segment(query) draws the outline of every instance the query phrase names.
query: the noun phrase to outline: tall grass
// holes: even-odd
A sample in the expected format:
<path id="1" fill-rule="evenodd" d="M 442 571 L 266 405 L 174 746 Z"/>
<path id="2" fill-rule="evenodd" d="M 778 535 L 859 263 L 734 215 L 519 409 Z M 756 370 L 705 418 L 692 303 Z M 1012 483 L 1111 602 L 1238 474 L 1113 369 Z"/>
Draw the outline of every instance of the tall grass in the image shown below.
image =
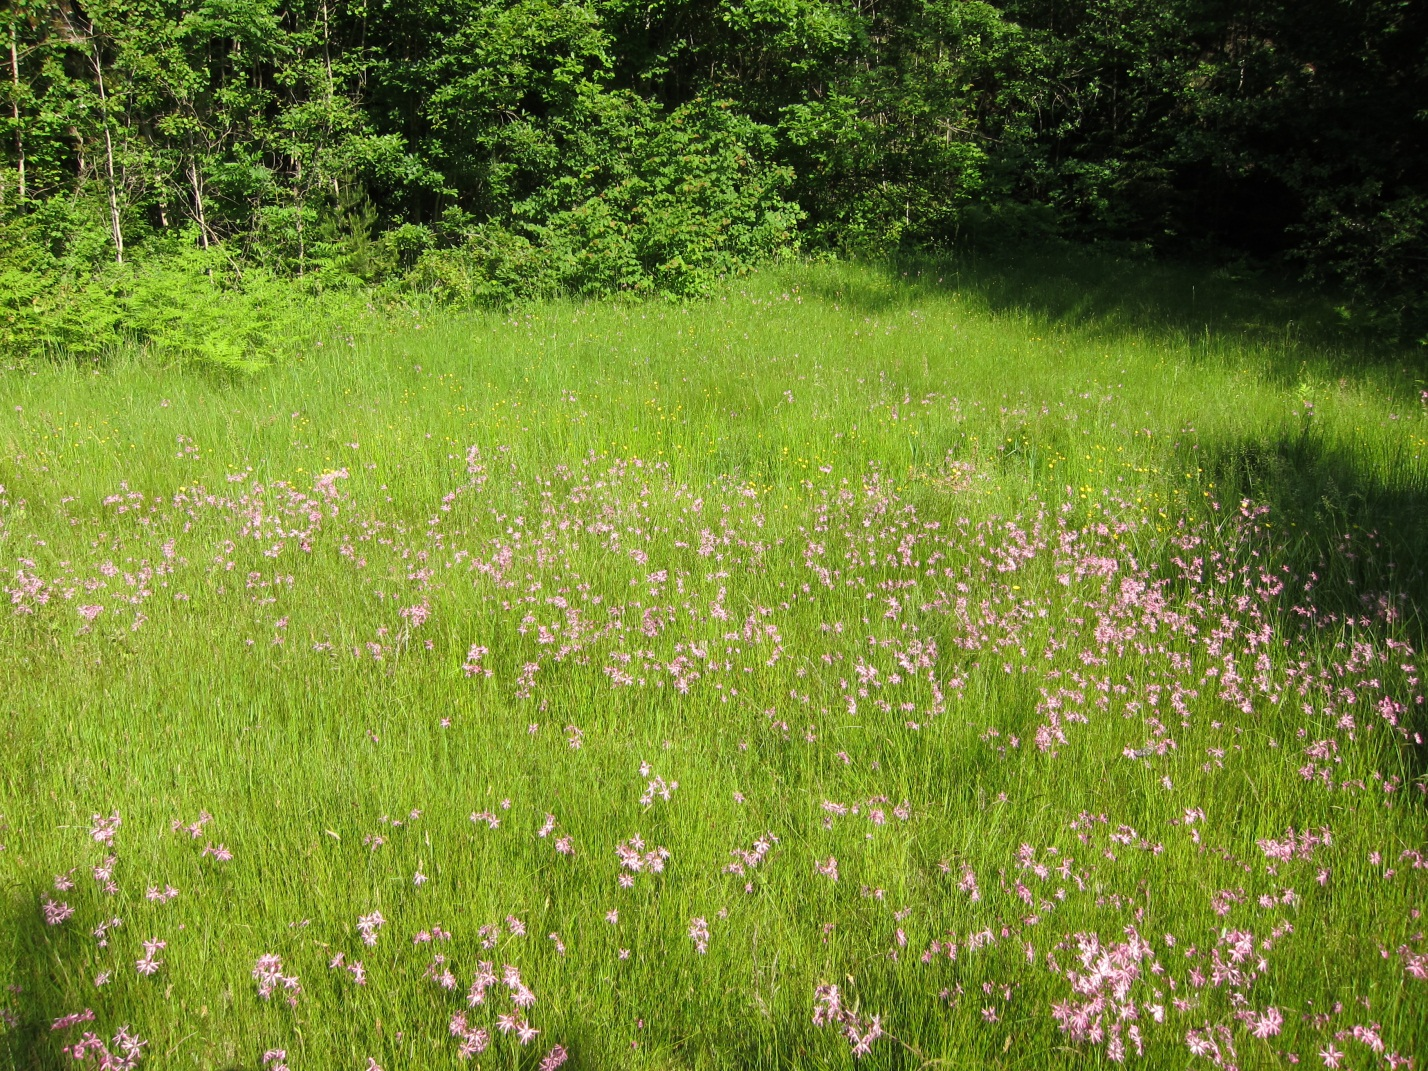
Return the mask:
<path id="1" fill-rule="evenodd" d="M 15 1067 L 55 1067 L 88 1030 L 112 1052 L 119 1026 L 144 1040 L 143 1067 L 425 1068 L 461 1065 L 461 1042 L 487 1030 L 484 1067 L 536 1067 L 558 1044 L 576 1067 L 1070 1066 L 1124 1058 L 1151 1066 L 1376 1063 L 1424 1052 L 1422 629 L 1425 409 L 1412 365 L 1284 327 L 1270 298 L 1223 290 L 1168 304 L 1189 276 L 1042 264 L 1012 272 L 805 266 L 757 274 L 696 305 L 548 303 L 501 315 L 407 311 L 380 331 L 235 381 L 143 366 L 30 370 L 0 379 L 0 567 L 11 612 L 3 617 L 0 980 L 9 986 L 0 1050 Z M 537 999 L 522 1010 L 500 976 L 509 963 Z M 541 1033 L 526 1046 L 495 1017 L 516 1014 Z M 497 979 L 474 1007 L 466 994 L 483 961 Z M 255 966 L 280 956 L 270 996 Z"/>

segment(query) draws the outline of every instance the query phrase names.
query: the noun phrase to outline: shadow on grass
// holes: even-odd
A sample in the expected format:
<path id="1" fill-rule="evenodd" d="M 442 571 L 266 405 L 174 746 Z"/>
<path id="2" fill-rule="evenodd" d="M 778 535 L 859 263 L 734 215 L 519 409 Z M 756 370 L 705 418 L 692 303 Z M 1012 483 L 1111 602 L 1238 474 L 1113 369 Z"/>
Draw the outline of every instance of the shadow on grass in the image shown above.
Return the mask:
<path id="1" fill-rule="evenodd" d="M 1327 448 L 1310 432 L 1298 436 L 1249 439 L 1223 444 L 1202 444 L 1201 463 L 1225 493 L 1223 507 L 1233 508 L 1241 497 L 1270 507 L 1272 522 L 1284 535 L 1288 564 L 1298 575 L 1317 575 L 1312 601 L 1323 611 L 1345 618 L 1384 620 L 1401 625 L 1421 647 L 1425 631 L 1424 606 L 1428 604 L 1428 487 L 1406 470 L 1396 479 L 1385 479 L 1345 452 Z"/>
<path id="2" fill-rule="evenodd" d="M 1317 613 L 1317 619 L 1297 618 L 1301 627 L 1322 627 L 1333 642 L 1391 631 L 1406 639 L 1421 658 L 1428 636 L 1428 485 L 1405 471 L 1398 479 L 1386 479 L 1344 452 L 1327 448 L 1311 432 L 1302 435 L 1202 446 L 1201 463 L 1225 492 L 1221 511 L 1234 511 L 1241 497 L 1269 507 L 1269 519 L 1279 533 L 1276 564 L 1286 564 L 1300 589 L 1284 592 L 1288 599 Z M 1394 694 L 1406 706 L 1399 716 L 1406 732 L 1397 749 L 1405 781 L 1421 783 L 1428 773 L 1428 711 Z M 1409 798 L 1421 807 L 1425 796 L 1413 790 Z M 1307 579 L 1314 585 L 1307 594 L 1301 587 Z M 1295 620 L 1283 620 L 1281 628 L 1295 627 Z"/>
<path id="3" fill-rule="evenodd" d="M 0 999 L 0 1004 L 8 1007 L 17 1022 L 0 1035 L 0 1065 L 18 1071 L 50 1071 L 75 1065 L 61 1050 L 63 1045 L 77 1040 L 84 1028 L 78 1027 L 69 1031 L 53 1031 L 54 1020 L 79 1009 L 58 1007 L 60 982 L 53 975 L 54 970 L 62 969 L 63 950 L 55 947 L 56 943 L 68 944 L 67 935 L 47 932 L 66 928 L 46 926 L 39 906 L 47 890 L 15 887 L 9 891 L 3 920 L 10 954 L 15 958 L 14 987 Z"/>
<path id="4" fill-rule="evenodd" d="M 92 1052 L 81 1063 L 63 1050 L 91 1031 L 110 1047 L 117 1028 L 128 1019 L 116 1014 L 107 989 L 96 989 L 92 980 L 78 965 L 86 961 L 86 949 L 94 939 L 80 920 L 84 908 L 59 926 L 46 926 L 40 905 L 48 897 L 64 899 L 45 885 L 14 886 L 8 892 L 0 924 L 4 928 L 5 952 L 14 962 L 13 989 L 0 996 L 0 1005 L 13 1015 L 14 1024 L 0 1031 L 0 1068 L 22 1071 L 46 1071 L 101 1066 L 104 1061 Z M 83 1013 L 92 1009 L 95 1018 L 55 1030 L 62 1017 Z M 153 1063 L 162 1064 L 162 1055 L 143 1048 L 140 1067 Z M 220 1065 L 223 1071 L 247 1071 L 252 1065 Z"/>
<path id="5" fill-rule="evenodd" d="M 811 287 L 826 300 L 848 303 L 871 315 L 909 307 L 926 294 L 959 295 L 998 314 L 1093 336 L 1141 338 L 1187 349 L 1189 361 L 1228 352 L 1273 381 L 1293 386 L 1310 376 L 1371 383 L 1386 403 L 1416 403 L 1428 377 L 1428 347 L 1412 347 L 1344 321 L 1329 297 L 1271 276 L 1066 246 L 1044 247 L 885 262 L 874 272 L 823 275 Z M 1428 488 L 1404 441 L 1405 456 L 1366 458 L 1322 440 L 1312 426 L 1295 433 L 1251 436 L 1228 442 L 1199 442 L 1199 453 L 1184 458 L 1187 468 L 1203 467 L 1210 485 L 1219 488 L 1221 516 L 1236 509 L 1242 497 L 1267 506 L 1281 539 L 1278 557 L 1300 578 L 1315 577 L 1313 592 L 1297 594 L 1337 629 L 1394 628 L 1422 653 L 1428 637 Z M 1428 747 L 1409 744 L 1405 758 L 1413 777 L 1428 776 Z M 1406 711 L 1409 731 L 1428 735 L 1428 718 L 1421 707 Z"/>
<path id="6" fill-rule="evenodd" d="M 906 306 L 926 294 L 959 294 L 999 315 L 1026 318 L 1094 336 L 1143 335 L 1210 353 L 1230 346 L 1245 351 L 1263 363 L 1263 372 L 1283 382 L 1297 382 L 1307 370 L 1325 378 L 1356 377 L 1371 370 L 1407 373 L 1402 390 L 1428 376 L 1428 348 L 1403 344 L 1368 326 L 1345 319 L 1332 297 L 1312 290 L 1287 277 L 1224 266 L 1155 260 L 1147 256 L 1069 245 L 1047 245 L 937 257 L 906 257 L 872 264 L 876 271 L 857 277 L 823 277 L 810 287 L 828 300 L 852 304 L 871 315 Z"/>

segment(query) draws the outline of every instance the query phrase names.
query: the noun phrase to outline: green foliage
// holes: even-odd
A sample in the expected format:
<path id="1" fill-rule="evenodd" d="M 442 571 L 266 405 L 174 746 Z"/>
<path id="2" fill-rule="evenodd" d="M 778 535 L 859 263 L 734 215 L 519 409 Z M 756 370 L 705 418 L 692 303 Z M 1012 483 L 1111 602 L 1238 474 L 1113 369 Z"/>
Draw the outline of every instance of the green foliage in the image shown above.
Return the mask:
<path id="1" fill-rule="evenodd" d="M 782 108 L 780 127 L 798 174 L 800 199 L 812 211 L 815 235 L 835 246 L 877 249 L 948 241 L 959 232 L 968 206 L 1005 200 L 1006 189 L 997 155 L 997 143 L 1019 135 L 1024 113 L 1032 104 L 1033 80 L 1040 62 L 1036 45 L 989 3 L 933 0 L 924 4 L 893 6 L 866 28 L 877 43 L 878 64 L 840 64 L 825 86 L 807 86 L 798 101 Z"/>
<path id="2" fill-rule="evenodd" d="M 253 371 L 275 360 L 292 357 L 345 325 L 349 329 L 362 319 L 367 305 L 353 294 L 295 286 L 289 280 L 255 265 L 239 271 L 219 247 L 204 252 L 185 241 L 154 255 L 89 271 L 66 270 L 63 265 L 24 263 L 0 259 L 0 353 L 9 361 L 58 357 L 71 360 L 97 360 L 122 351 L 136 350 L 157 363 L 181 363 L 237 372 Z"/>
<path id="3" fill-rule="evenodd" d="M 1054 204 L 1079 235 L 1128 238 L 1175 250 L 1221 247 L 1295 264 L 1308 276 L 1341 286 L 1359 314 L 1416 335 L 1428 330 L 1424 203 L 1428 196 L 1428 7 L 1395 0 L 1328 0 L 1207 3 L 1202 0 L 1008 0 L 1003 11 L 1044 43 L 1049 87 L 1019 175 L 1022 198 Z"/>
<path id="4" fill-rule="evenodd" d="M 1398 0 L 1089 0 L 669 0 L 653 6 L 622 0 L 213 0 L 14 0 L 0 17 L 0 225 L 6 247 L 37 244 L 30 267 L 9 256 L 9 271 L 61 271 L 67 280 L 190 244 L 245 273 L 302 279 L 321 292 L 374 284 L 408 285 L 457 301 L 501 301 L 553 292 L 698 295 L 714 280 L 800 248 L 878 253 L 1054 234 L 1287 265 L 1341 292 L 1347 317 L 1397 332 L 1427 332 L 1428 9 Z"/>
<path id="5" fill-rule="evenodd" d="M 620 292 L 688 296 L 705 292 L 717 279 L 746 270 L 748 265 L 795 248 L 799 208 L 781 197 L 792 176 L 764 159 L 772 144 L 772 132 L 733 112 L 726 102 L 694 102 L 666 116 L 634 95 L 604 93 L 589 87 L 581 112 L 596 121 L 557 124 L 551 138 L 561 146 L 559 176 L 512 205 L 511 224 L 482 223 L 466 230 L 459 247 L 431 251 L 421 258 L 411 278 L 416 286 L 461 301 L 509 300 L 563 292 L 585 295 Z"/>

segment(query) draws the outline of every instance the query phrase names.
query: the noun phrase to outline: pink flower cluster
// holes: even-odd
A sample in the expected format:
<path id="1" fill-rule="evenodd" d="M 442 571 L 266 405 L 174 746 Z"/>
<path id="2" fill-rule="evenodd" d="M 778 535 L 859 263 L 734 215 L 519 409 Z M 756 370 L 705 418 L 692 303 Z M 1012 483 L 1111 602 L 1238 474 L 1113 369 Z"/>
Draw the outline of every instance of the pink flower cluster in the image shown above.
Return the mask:
<path id="1" fill-rule="evenodd" d="M 286 999 L 291 1006 L 296 1007 L 298 995 L 301 991 L 301 986 L 297 975 L 284 976 L 282 958 L 275 954 L 270 953 L 260 956 L 252 970 L 252 976 L 257 983 L 259 996 L 267 1001 L 279 987 L 286 990 Z"/>
<path id="2" fill-rule="evenodd" d="M 847 1039 L 852 1055 L 858 1059 L 870 1053 L 873 1045 L 880 1037 L 887 1036 L 879 1014 L 864 1018 L 855 1008 L 848 1008 L 843 1003 L 839 987 L 835 985 L 818 985 L 815 990 L 814 996 L 813 1025 L 820 1027 L 835 1027 Z"/>

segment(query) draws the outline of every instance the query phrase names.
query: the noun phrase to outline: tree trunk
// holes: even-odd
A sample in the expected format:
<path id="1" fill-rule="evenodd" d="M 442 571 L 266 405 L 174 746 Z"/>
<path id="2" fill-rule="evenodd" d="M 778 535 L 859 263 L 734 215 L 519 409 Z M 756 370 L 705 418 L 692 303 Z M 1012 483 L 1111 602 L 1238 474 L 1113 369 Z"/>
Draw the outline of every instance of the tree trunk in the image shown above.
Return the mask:
<path id="1" fill-rule="evenodd" d="M 197 168 L 196 159 L 191 155 L 189 163 L 189 176 L 193 193 L 195 218 L 200 228 L 200 241 L 203 249 L 207 250 L 210 246 L 209 231 L 206 221 L 203 199 L 201 179 Z"/>
<path id="2" fill-rule="evenodd" d="M 106 172 L 113 238 L 116 251 L 116 262 L 123 264 L 123 238 L 114 167 L 112 140 L 106 94 L 102 74 L 102 62 L 97 45 L 94 45 L 94 62 L 97 83 L 101 104 L 101 116 L 103 124 L 106 153 Z"/>
<path id="3" fill-rule="evenodd" d="M 321 10 L 323 29 L 323 40 L 324 62 L 327 79 L 327 89 L 328 103 L 331 104 L 333 97 L 333 79 L 330 55 L 330 43 L 328 13 L 328 6 L 326 0 L 323 0 Z"/>
<path id="4" fill-rule="evenodd" d="M 20 81 L 19 77 L 16 29 L 13 22 L 10 29 L 10 55 L 12 70 L 13 97 L 12 102 L 12 114 L 15 124 L 15 135 L 18 169 L 18 197 L 22 204 L 26 198 L 26 161 L 23 137 L 20 121 Z"/>
<path id="5" fill-rule="evenodd" d="M 304 276 L 305 266 L 305 250 L 302 211 L 303 213 L 301 159 L 295 159 L 295 179 L 293 187 L 296 216 L 296 227 L 299 249 L 299 277 Z"/>

